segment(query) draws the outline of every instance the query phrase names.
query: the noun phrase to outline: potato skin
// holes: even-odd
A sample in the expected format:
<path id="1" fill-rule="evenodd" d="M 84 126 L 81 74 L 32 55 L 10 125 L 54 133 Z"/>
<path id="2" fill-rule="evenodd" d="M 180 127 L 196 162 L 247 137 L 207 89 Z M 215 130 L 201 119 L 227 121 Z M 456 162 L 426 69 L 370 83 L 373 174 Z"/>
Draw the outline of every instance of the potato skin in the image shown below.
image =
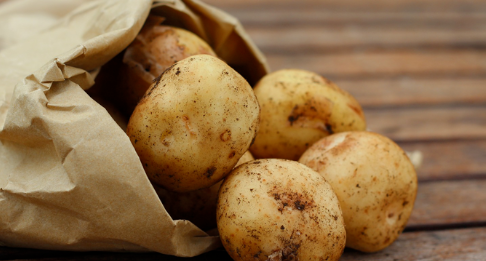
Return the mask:
<path id="1" fill-rule="evenodd" d="M 123 63 L 120 70 L 120 83 L 122 88 L 119 88 L 120 101 L 124 110 L 130 115 L 139 101 L 155 79 L 174 63 L 193 55 L 202 54 L 217 56 L 210 46 L 203 40 L 193 33 L 184 29 L 166 25 L 159 25 L 164 20 L 159 17 L 153 16 L 149 16 L 146 23 L 139 34 L 126 50 L 123 57 Z"/>
<path id="2" fill-rule="evenodd" d="M 232 173 L 225 179 L 220 189 L 217 210 L 217 219 L 218 229 L 223 245 L 233 260 L 338 260 L 344 248 L 346 235 L 342 216 L 338 201 L 329 184 L 317 173 L 298 162 L 280 159 L 262 159 L 248 162 L 234 169 Z"/>
<path id="3" fill-rule="evenodd" d="M 222 61 L 210 55 L 195 55 L 178 62 L 164 72 L 147 92 L 135 109 L 128 124 L 127 133 L 139 156 L 147 174 L 152 181 L 171 191 L 186 192 L 208 187 L 218 182 L 231 171 L 239 159 L 248 149 L 258 130 L 259 114 L 259 105 L 251 88 L 244 78 Z"/>
<path id="4" fill-rule="evenodd" d="M 370 132 L 343 132 L 326 137 L 317 142 L 304 153 L 299 161 L 320 173 L 331 185 L 340 202 L 346 226 L 347 239 L 346 246 L 365 252 L 374 252 L 383 249 L 395 241 L 405 227 L 413 208 L 417 192 L 417 177 L 413 166 L 403 150 L 391 140 L 381 135 Z"/>
<path id="5" fill-rule="evenodd" d="M 199 190 L 187 192 L 175 192 L 169 191 L 155 184 L 152 184 L 163 205 L 166 210 L 174 220 L 179 219 L 189 220 L 190 221 L 201 229 L 206 230 L 216 228 L 216 207 L 219 189 L 222 183 L 222 180 L 214 185 Z M 248 151 L 246 151 L 236 164 L 236 167 L 246 162 L 253 160 L 252 154 Z"/>
<path id="6" fill-rule="evenodd" d="M 366 130 L 365 118 L 360 105 L 352 96 L 328 80 L 315 73 L 302 70 L 290 69 L 277 71 L 268 75 L 261 79 L 254 89 L 261 107 L 261 117 L 260 128 L 255 141 L 250 149 L 255 158 L 281 158 L 297 160 L 308 147 L 318 140 L 333 133 L 354 130 Z"/>

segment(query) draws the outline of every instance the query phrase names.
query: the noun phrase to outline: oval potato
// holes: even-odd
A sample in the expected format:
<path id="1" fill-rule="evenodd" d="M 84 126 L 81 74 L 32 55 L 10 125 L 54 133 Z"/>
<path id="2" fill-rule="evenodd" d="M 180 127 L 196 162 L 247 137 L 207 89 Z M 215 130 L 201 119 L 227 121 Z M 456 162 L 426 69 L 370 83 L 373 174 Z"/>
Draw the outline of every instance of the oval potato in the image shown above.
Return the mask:
<path id="1" fill-rule="evenodd" d="M 250 149 L 255 158 L 281 158 L 297 160 L 308 147 L 318 140 L 333 133 L 354 130 L 365 130 L 366 126 L 364 115 L 360 105 L 352 96 L 328 80 L 315 73 L 302 70 L 290 69 L 277 71 L 267 75 L 259 81 L 254 90 L 261 107 L 261 114 L 260 129 L 254 143 Z"/>
<path id="2" fill-rule="evenodd" d="M 383 249 L 395 241 L 404 228 L 411 214 L 417 193 L 417 177 L 413 166 L 403 150 L 391 140 L 381 135 L 370 132 L 345 132 L 329 136 L 317 142 L 304 153 L 299 161 L 320 173 L 330 184 L 340 201 L 346 226 L 347 239 L 346 246 L 365 252 L 374 252 Z"/>
<path id="3" fill-rule="evenodd" d="M 217 210 L 217 221 L 218 229 L 223 245 L 234 260 L 338 260 L 343 251 L 346 237 L 343 219 L 337 198 L 329 185 L 320 175 L 309 168 L 294 161 L 278 159 L 262 159 L 248 162 L 234 169 L 232 173 L 225 179 L 220 189 Z"/>
<path id="4" fill-rule="evenodd" d="M 171 191 L 186 192 L 208 187 L 223 179 L 233 168 L 239 159 L 248 149 L 258 130 L 259 114 L 259 105 L 251 88 L 244 78 L 225 63 L 217 58 L 207 55 L 195 55 L 178 62 L 164 72 L 147 92 L 135 109 L 128 124 L 127 133 L 140 158 L 146 172 L 152 181 Z"/>

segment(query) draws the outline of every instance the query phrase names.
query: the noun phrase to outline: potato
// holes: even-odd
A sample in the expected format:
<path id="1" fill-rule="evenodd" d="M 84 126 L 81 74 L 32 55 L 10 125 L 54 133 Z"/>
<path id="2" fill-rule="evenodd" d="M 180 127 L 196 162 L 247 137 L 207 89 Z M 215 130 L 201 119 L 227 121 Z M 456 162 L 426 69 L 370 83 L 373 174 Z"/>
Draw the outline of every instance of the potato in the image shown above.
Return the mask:
<path id="1" fill-rule="evenodd" d="M 261 79 L 254 89 L 261 107 L 261 117 L 260 128 L 255 141 L 250 149 L 255 158 L 281 158 L 297 160 L 308 147 L 318 140 L 333 133 L 354 130 L 365 130 L 366 126 L 364 114 L 359 104 L 351 95 L 344 91 L 328 80 L 312 72 L 295 70 L 281 70 L 270 74 Z"/>
<path id="2" fill-rule="evenodd" d="M 123 59 L 123 63 L 120 74 L 121 78 L 120 99 L 123 104 L 121 105 L 126 111 L 129 116 L 137 104 L 156 77 L 176 62 L 193 55 L 202 54 L 217 55 L 207 43 L 192 32 L 180 28 L 164 25 L 159 25 L 164 19 L 154 16 L 150 16 L 139 34 L 126 50 Z"/>
<path id="3" fill-rule="evenodd" d="M 216 207 L 219 189 L 222 183 L 222 180 L 214 185 L 199 190 L 188 192 L 173 192 L 166 190 L 155 184 L 153 185 L 166 210 L 173 219 L 182 219 L 190 221 L 201 229 L 206 230 L 216 228 Z M 248 151 L 246 151 L 237 163 L 236 167 L 246 162 L 253 160 L 252 154 Z"/>
<path id="4" fill-rule="evenodd" d="M 344 249 L 346 236 L 342 215 L 337 198 L 330 186 L 319 174 L 298 162 L 280 159 L 265 159 L 248 162 L 236 168 L 232 172 L 224 181 L 220 189 L 217 210 L 217 221 L 218 229 L 223 245 L 231 257 L 235 260 L 338 260 Z"/>
<path id="5" fill-rule="evenodd" d="M 231 171 L 239 159 L 248 149 L 258 130 L 259 114 L 260 109 L 256 98 L 250 86 L 245 79 L 225 63 L 217 58 L 207 55 L 196 55 L 178 62 L 164 72 L 147 92 L 135 109 L 129 121 L 127 133 L 140 158 L 148 177 L 155 183 L 171 191 L 186 192 L 208 187 L 218 182 Z"/>
<path id="6" fill-rule="evenodd" d="M 379 251 L 392 243 L 404 229 L 412 211 L 417 191 L 417 177 L 413 166 L 403 150 L 397 145 L 386 137 L 370 132 L 345 132 L 326 137 L 311 146 L 302 156 L 299 161 L 317 171 L 329 182 L 340 201 L 346 226 L 347 239 L 346 246 L 365 252 Z"/>

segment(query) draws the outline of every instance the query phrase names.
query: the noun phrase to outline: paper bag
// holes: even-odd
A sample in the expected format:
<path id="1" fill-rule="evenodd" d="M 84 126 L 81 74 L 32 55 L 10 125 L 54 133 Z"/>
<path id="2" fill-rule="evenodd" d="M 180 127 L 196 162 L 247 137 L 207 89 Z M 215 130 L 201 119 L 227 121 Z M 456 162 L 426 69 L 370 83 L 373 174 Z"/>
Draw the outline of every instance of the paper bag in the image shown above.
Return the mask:
<path id="1" fill-rule="evenodd" d="M 126 134 L 114 121 L 105 108 L 92 99 L 86 92 L 94 83 L 99 68 L 125 49 L 138 33 L 149 13 L 166 17 L 167 21 L 193 31 L 211 44 L 219 56 L 244 75 L 253 84 L 268 71 L 263 57 L 251 42 L 236 19 L 198 1 L 107 0 L 87 1 L 46 30 L 21 40 L 0 52 L 0 245 L 9 246 L 61 250 L 96 251 L 155 251 L 166 254 L 189 257 L 220 247 L 219 237 L 209 235 L 188 221 L 171 219 L 148 180 L 138 157 Z M 32 7 L 52 4 L 57 1 L 22 0 L 17 3 Z"/>

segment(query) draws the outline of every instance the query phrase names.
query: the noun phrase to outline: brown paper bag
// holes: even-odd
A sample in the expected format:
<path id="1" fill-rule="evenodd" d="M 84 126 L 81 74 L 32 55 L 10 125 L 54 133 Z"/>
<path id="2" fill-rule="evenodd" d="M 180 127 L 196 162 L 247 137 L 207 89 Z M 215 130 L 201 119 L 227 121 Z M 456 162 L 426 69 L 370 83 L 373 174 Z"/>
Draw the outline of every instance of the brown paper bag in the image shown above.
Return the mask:
<path id="1" fill-rule="evenodd" d="M 134 39 L 150 12 L 156 15 L 165 16 L 170 23 L 189 29 L 208 41 L 219 55 L 253 83 L 267 72 L 267 66 L 263 57 L 250 41 L 237 21 L 223 12 L 196 1 L 107 0 L 87 1 L 46 30 L 18 42 L 0 52 L 0 245 L 60 250 L 100 251 L 151 251 L 180 256 L 194 256 L 213 249 L 221 245 L 218 237 L 209 235 L 188 221 L 171 219 L 154 191 L 128 138 L 103 107 L 84 92 L 94 84 L 94 79 L 100 67 L 119 53 Z M 22 5 L 32 7 L 52 4 L 57 1 L 21 0 Z"/>

